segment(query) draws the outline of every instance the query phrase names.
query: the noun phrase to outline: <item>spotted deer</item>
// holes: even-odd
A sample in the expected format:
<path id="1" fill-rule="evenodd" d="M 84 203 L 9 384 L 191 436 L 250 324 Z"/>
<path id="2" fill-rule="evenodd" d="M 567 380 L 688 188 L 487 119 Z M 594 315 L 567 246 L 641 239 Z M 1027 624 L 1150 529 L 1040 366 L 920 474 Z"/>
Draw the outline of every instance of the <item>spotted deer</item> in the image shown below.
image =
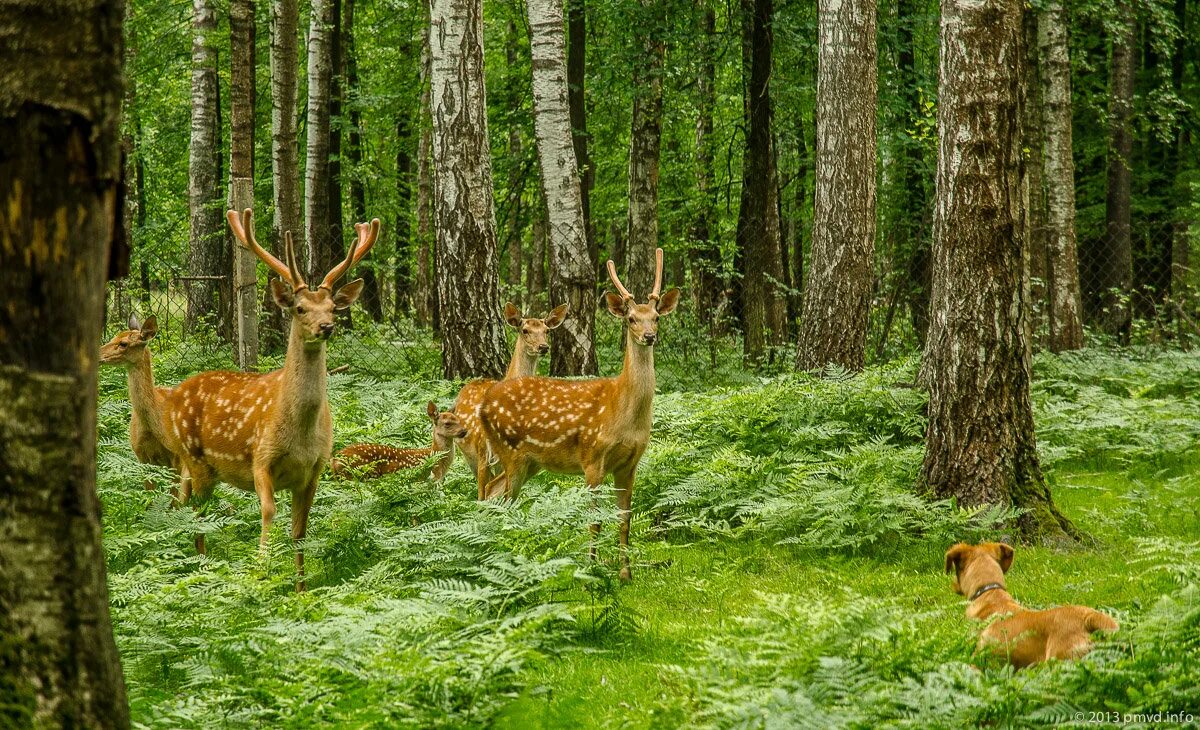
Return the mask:
<path id="1" fill-rule="evenodd" d="M 555 307 L 545 319 L 523 318 L 515 305 L 510 302 L 505 304 L 504 317 L 507 324 L 517 330 L 518 335 L 512 358 L 502 379 L 507 380 L 536 374 L 538 360 L 549 351 L 549 339 L 550 331 L 560 326 L 565 319 L 568 309 L 566 304 Z M 478 410 L 485 393 L 497 381 L 492 379 L 476 379 L 464 385 L 455 402 L 453 410 L 457 414 L 468 433 L 459 443 L 459 449 L 472 473 L 476 474 L 478 485 L 478 498 L 483 501 L 485 487 L 493 476 L 491 460 L 486 438 L 478 422 Z"/>
<path id="2" fill-rule="evenodd" d="M 674 287 L 660 297 L 664 253 L 657 249 L 654 287 L 646 304 L 637 304 L 632 294 L 621 284 L 611 259 L 607 271 L 619 295 L 608 292 L 605 297 L 608 311 L 624 323 L 626 338 L 624 361 L 621 373 L 615 378 L 572 380 L 537 377 L 524 377 L 495 383 L 485 394 L 480 409 L 480 422 L 490 447 L 498 459 L 503 472 L 488 483 L 485 497 L 515 496 L 526 480 L 541 469 L 561 473 L 582 473 L 589 488 L 596 491 L 609 473 L 614 476 L 620 520 L 620 579 L 631 579 L 628 552 L 631 499 L 636 468 L 650 437 L 655 379 L 653 349 L 658 340 L 658 319 L 676 309 L 680 291 Z M 599 525 L 593 524 L 593 537 L 599 530 Z"/>
<path id="3" fill-rule="evenodd" d="M 100 364 L 110 366 L 123 367 L 127 374 L 127 383 L 132 412 L 129 429 L 132 450 L 141 463 L 176 468 L 176 460 L 166 445 L 161 417 L 164 401 L 172 389 L 156 387 L 148 344 L 155 338 L 158 332 L 156 317 L 152 315 L 141 322 L 135 314 L 128 319 L 128 329 L 118 333 L 100 349 Z M 146 490 L 154 490 L 154 483 L 148 479 L 143 483 Z"/>
<path id="4" fill-rule="evenodd" d="M 427 403 L 427 414 L 432 424 L 432 446 L 427 448 L 398 448 L 382 444 L 368 443 L 353 444 L 342 449 L 334 457 L 330 464 L 332 474 L 349 477 L 375 478 L 404 469 L 421 466 L 434 454 L 443 454 L 433 465 L 432 476 L 435 481 L 441 481 L 453 462 L 455 441 L 468 435 L 457 414 L 452 411 L 440 412 L 433 400 Z"/>
<path id="5" fill-rule="evenodd" d="M 218 480 L 244 490 L 257 492 L 261 507 L 260 549 L 265 552 L 271 525 L 276 513 L 275 492 L 292 492 L 292 540 L 304 539 L 310 509 L 320 476 L 332 450 L 332 423 L 327 398 L 325 344 L 335 329 L 335 311 L 350 307 L 362 291 L 363 281 L 357 278 L 334 293 L 334 284 L 372 249 L 380 230 L 379 220 L 355 224 L 357 236 L 344 260 L 334 267 L 316 288 L 309 287 L 300 274 L 290 233 L 285 233 L 285 264 L 259 245 L 254 236 L 252 210 L 246 209 L 240 216 L 233 210 L 226 215 L 237 242 L 252 251 L 280 277 L 269 282 L 275 303 L 292 316 L 284 368 L 263 374 L 219 371 L 203 372 L 184 381 L 168 397 L 163 419 L 171 451 L 179 458 L 181 467 L 180 503 L 207 498 Z M 295 548 L 296 591 L 305 590 L 303 553 L 298 541 Z M 197 535 L 197 551 L 205 552 L 204 535 Z"/>

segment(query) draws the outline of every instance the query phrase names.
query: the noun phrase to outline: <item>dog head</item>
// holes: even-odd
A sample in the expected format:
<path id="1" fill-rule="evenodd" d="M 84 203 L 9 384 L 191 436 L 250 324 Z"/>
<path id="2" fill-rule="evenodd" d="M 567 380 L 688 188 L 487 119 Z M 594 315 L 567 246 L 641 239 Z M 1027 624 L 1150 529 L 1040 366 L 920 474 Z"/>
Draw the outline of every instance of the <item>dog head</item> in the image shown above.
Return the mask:
<path id="1" fill-rule="evenodd" d="M 966 596 L 973 594 L 976 589 L 989 583 L 1004 585 L 1004 574 L 1010 569 L 1014 555 L 1014 548 L 1004 543 L 988 542 L 975 545 L 959 543 L 952 546 L 945 554 L 945 573 L 954 573 L 954 581 L 952 586 L 956 593 Z"/>

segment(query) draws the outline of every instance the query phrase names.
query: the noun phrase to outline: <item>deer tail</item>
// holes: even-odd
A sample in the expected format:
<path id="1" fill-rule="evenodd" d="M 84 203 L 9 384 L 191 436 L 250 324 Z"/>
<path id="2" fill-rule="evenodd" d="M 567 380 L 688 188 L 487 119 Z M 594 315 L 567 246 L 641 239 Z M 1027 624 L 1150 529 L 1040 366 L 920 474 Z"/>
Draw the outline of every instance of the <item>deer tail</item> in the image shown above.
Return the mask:
<path id="1" fill-rule="evenodd" d="M 1114 632 L 1119 629 L 1119 625 L 1116 620 L 1105 614 L 1092 609 L 1085 619 L 1084 623 L 1085 627 L 1089 633 L 1098 631 L 1109 632 Z"/>

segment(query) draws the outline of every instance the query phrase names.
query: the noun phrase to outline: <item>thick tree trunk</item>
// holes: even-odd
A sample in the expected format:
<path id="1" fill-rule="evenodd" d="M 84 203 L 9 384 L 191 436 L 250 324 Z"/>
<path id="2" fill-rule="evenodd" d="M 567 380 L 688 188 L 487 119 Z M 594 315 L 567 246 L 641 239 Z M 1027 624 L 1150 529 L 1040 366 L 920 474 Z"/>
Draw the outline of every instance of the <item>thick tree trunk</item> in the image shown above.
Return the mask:
<path id="1" fill-rule="evenodd" d="M 0 218 L 0 422 L 0 674 L 0 726 L 127 728 L 130 724 L 125 688 L 110 619 L 99 505 L 95 484 L 97 344 L 100 340 L 108 252 L 120 230 L 120 136 L 124 3 L 119 0 L 47 0 L 36 4 L 0 5 L 0 25 L 6 37 L 25 41 L 0 43 Z"/>
<path id="2" fill-rule="evenodd" d="M 254 0 L 230 0 L 230 106 L 231 132 L 230 155 L 230 209 L 239 210 L 254 206 L 254 144 L 256 36 Z M 226 245 L 229 249 L 232 262 L 236 360 L 242 369 L 252 369 L 257 365 L 259 345 L 258 337 L 257 256 L 234 242 L 231 236 L 226 236 Z"/>
<path id="3" fill-rule="evenodd" d="M 1038 26 L 1043 103 L 1044 156 L 1048 210 L 1049 317 L 1050 321 L 1049 348 L 1056 352 L 1081 348 L 1083 344 L 1082 314 L 1075 226 L 1075 187 L 1072 143 L 1071 72 L 1067 31 L 1068 18 L 1061 0 L 1054 0 L 1039 13 Z"/>
<path id="4" fill-rule="evenodd" d="M 550 305 L 569 304 L 570 314 L 551 341 L 550 373 L 554 375 L 596 375 L 597 363 L 594 342 L 594 318 L 597 306 L 594 267 L 589 256 L 580 189 L 579 167 L 576 162 L 568 101 L 562 0 L 528 0 L 527 7 L 530 35 L 535 132 L 543 190 L 546 197 L 550 238 Z"/>
<path id="5" fill-rule="evenodd" d="M 439 327 L 433 267 L 435 239 L 433 227 L 433 199 L 432 137 L 430 74 L 430 55 L 427 34 L 422 44 L 421 61 L 421 86 L 422 90 L 419 113 L 420 129 L 417 151 L 417 267 L 414 300 L 415 320 L 422 325 L 430 324 L 436 331 Z"/>
<path id="6" fill-rule="evenodd" d="M 595 174 L 588 151 L 588 142 L 585 85 L 586 59 L 586 0 L 566 0 L 567 10 L 568 45 L 566 51 L 568 98 L 575 156 L 580 169 L 581 179 L 580 190 L 589 256 L 593 269 L 598 270 L 598 248 L 590 204 L 591 192 L 594 186 Z"/>
<path id="7" fill-rule="evenodd" d="M 1128 342 L 1131 323 L 1130 297 L 1132 293 L 1131 188 L 1132 140 L 1131 122 L 1134 88 L 1134 47 L 1136 28 L 1136 15 L 1130 2 L 1122 0 L 1117 7 L 1121 17 L 1113 38 L 1110 64 L 1109 127 L 1106 203 L 1106 235 L 1095 258 L 1097 286 L 1100 301 L 1098 323 L 1102 330 L 1117 337 L 1122 342 Z"/>
<path id="8" fill-rule="evenodd" d="M 898 0 L 898 61 L 900 85 L 904 100 L 903 122 L 905 133 L 898 155 L 901 210 L 897 214 L 895 242 L 897 275 L 906 277 L 904 296 L 914 333 L 920 346 L 924 348 L 929 322 L 929 300 L 932 283 L 931 276 L 929 191 L 923 171 L 927 164 L 925 147 L 921 139 L 911 135 L 907 130 L 915 130 L 925 115 L 917 67 L 916 44 L 916 25 L 925 14 L 924 7 L 919 8 L 914 0 Z"/>
<path id="9" fill-rule="evenodd" d="M 438 304 L 443 346 L 443 376 L 452 380 L 467 377 L 500 377 L 505 369 L 507 345 L 500 320 L 497 245 L 483 67 L 482 0 L 432 0 L 430 34 L 431 74 L 432 148 L 437 164 L 434 170 L 434 215 L 436 231 L 436 267 Z"/>
<path id="10" fill-rule="evenodd" d="M 660 38 L 659 6 L 654 0 L 641 0 L 640 26 L 637 31 L 641 36 L 642 53 L 635 59 L 632 79 L 633 103 L 628 171 L 628 221 L 624 264 L 622 280 L 639 302 L 650 293 L 655 267 L 655 249 L 658 245 L 658 203 L 663 101 L 663 71 L 666 45 Z"/>
<path id="11" fill-rule="evenodd" d="M 336 0 L 313 0 L 308 39 L 308 94 L 306 119 L 305 212 L 305 234 L 308 256 L 306 275 L 309 280 L 319 282 L 323 275 L 336 264 L 334 250 L 339 235 L 331 229 L 330 188 L 330 153 L 331 131 L 330 108 L 334 69 L 333 36 L 336 23 L 335 12 Z"/>
<path id="12" fill-rule="evenodd" d="M 229 268 L 225 245 L 220 186 L 220 132 L 216 38 L 217 20 L 212 0 L 194 0 L 192 26 L 193 34 L 191 88 L 191 132 L 189 148 L 189 173 L 188 196 L 190 225 L 189 248 L 189 271 L 193 277 L 229 277 Z M 194 330 L 200 318 L 214 316 L 225 308 L 219 298 L 223 287 L 216 278 L 198 278 L 187 282 L 188 302 L 187 327 Z"/>
<path id="13" fill-rule="evenodd" d="M 689 253 L 694 299 L 698 315 L 710 326 L 710 336 L 714 335 L 712 327 L 718 314 L 717 305 L 721 292 L 721 265 L 719 245 L 714 230 L 718 224 L 714 145 L 714 121 L 716 106 L 716 55 L 718 51 L 716 29 L 716 12 L 707 0 L 697 0 L 702 8 L 702 37 L 701 56 L 697 78 L 698 113 L 695 132 L 696 154 L 696 182 L 699 204 L 691 233 L 692 242 Z"/>
<path id="14" fill-rule="evenodd" d="M 1031 352 L 1026 326 L 1028 289 L 1023 254 L 1021 100 L 1023 64 L 1010 62 L 1023 57 L 1021 0 L 942 0 L 938 121 L 939 145 L 934 222 L 932 316 L 922 375 L 930 393 L 923 480 L 935 497 L 956 499 L 961 505 L 1008 504 L 1029 509 L 1020 519 L 1020 527 L 1028 538 L 1049 539 L 1075 534 L 1071 523 L 1057 511 L 1040 470 L 1036 449 L 1030 390 Z"/>
<path id="15" fill-rule="evenodd" d="M 348 178 L 351 215 L 356 222 L 362 222 L 367 220 L 362 149 L 362 106 L 359 98 L 360 88 L 357 53 L 354 34 L 355 0 L 343 0 L 342 47 L 345 68 L 343 106 L 348 109 L 347 158 L 350 164 L 350 174 Z M 375 264 L 369 259 L 358 266 L 356 273 L 364 279 L 364 288 L 359 300 L 364 309 L 375 322 L 383 321 L 383 301 Z M 400 205 L 401 215 L 407 215 L 407 206 Z M 396 141 L 402 148 L 406 142 L 402 137 Z M 396 246 L 397 258 L 400 258 L 401 248 Z"/>
<path id="16" fill-rule="evenodd" d="M 782 344 L 786 336 L 786 297 L 779 287 L 786 280 L 781 253 L 782 237 L 779 209 L 779 188 L 773 143 L 770 80 L 772 72 L 773 38 L 771 26 L 774 14 L 772 0 L 744 0 L 743 5 L 743 31 L 750 53 L 746 97 L 749 124 L 743 161 L 743 176 L 737 230 L 737 248 L 743 254 L 744 274 L 743 286 L 744 356 L 752 363 L 763 361 L 769 346 Z"/>
<path id="17" fill-rule="evenodd" d="M 816 371 L 832 363 L 853 371 L 863 368 L 871 291 L 876 215 L 876 8 L 874 0 L 820 0 L 819 5 L 819 35 L 816 121 L 815 192 L 812 251 L 805 290 L 797 367 Z"/>

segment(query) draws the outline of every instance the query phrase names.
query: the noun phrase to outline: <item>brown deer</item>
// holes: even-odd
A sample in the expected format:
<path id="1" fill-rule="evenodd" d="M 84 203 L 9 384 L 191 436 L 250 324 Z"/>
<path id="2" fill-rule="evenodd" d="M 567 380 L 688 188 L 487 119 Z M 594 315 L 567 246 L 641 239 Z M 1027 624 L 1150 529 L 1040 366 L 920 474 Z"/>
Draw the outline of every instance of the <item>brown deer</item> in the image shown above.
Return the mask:
<path id="1" fill-rule="evenodd" d="M 123 367 L 127 373 L 127 383 L 132 412 L 129 429 L 129 436 L 133 452 L 141 463 L 176 468 L 176 460 L 166 444 L 161 417 L 164 401 L 172 389 L 155 387 L 149 343 L 158 333 L 156 317 L 152 315 L 141 322 L 135 314 L 128 319 L 128 329 L 118 333 L 100 349 L 100 364 Z M 146 490 L 154 490 L 154 483 L 148 479 L 143 483 Z"/>
<path id="2" fill-rule="evenodd" d="M 657 342 L 658 319 L 676 309 L 680 290 L 673 288 L 660 297 L 664 253 L 657 249 L 654 287 L 646 304 L 637 304 L 632 294 L 621 284 L 612 261 L 607 262 L 609 275 L 620 296 L 606 292 L 606 304 L 610 313 L 623 321 L 627 334 L 622 372 L 615 378 L 572 380 L 537 377 L 526 377 L 498 382 L 486 392 L 480 410 L 480 421 L 493 453 L 498 457 L 503 473 L 491 481 L 485 491 L 487 498 L 506 494 L 513 498 L 527 479 L 541 469 L 562 473 L 583 473 L 587 487 L 595 491 L 610 473 L 614 476 L 620 520 L 620 579 L 629 580 L 628 540 L 631 500 L 636 468 L 650 437 L 655 379 L 653 348 Z M 595 523 L 591 528 L 594 536 L 600 528 Z"/>
<path id="3" fill-rule="evenodd" d="M 357 237 L 343 261 L 333 268 L 316 288 L 309 288 L 299 270 L 290 233 L 285 233 L 285 264 L 261 247 L 254 237 L 252 210 L 246 209 L 240 216 L 233 210 L 226 215 L 236 239 L 260 258 L 280 277 L 269 282 L 276 305 L 291 314 L 289 341 L 283 369 L 263 374 L 219 371 L 203 372 L 184 381 L 168 396 L 163 419 L 170 449 L 180 459 L 181 477 L 180 503 L 208 497 L 218 479 L 242 490 L 257 492 L 261 506 L 260 549 L 265 552 L 272 522 L 276 513 L 275 492 L 286 490 L 292 492 L 292 539 L 298 542 L 305 536 L 309 513 L 320 476 L 332 450 L 332 423 L 327 399 L 325 343 L 335 330 L 335 311 L 349 308 L 362 292 L 363 280 L 354 280 L 334 293 L 334 284 L 372 249 L 379 232 L 380 220 L 355 224 Z M 298 592 L 305 589 L 302 547 L 297 543 L 295 553 Z M 205 552 L 203 535 L 197 535 L 197 551 Z"/>
<path id="4" fill-rule="evenodd" d="M 453 462 L 455 441 L 468 435 L 457 414 L 452 411 L 439 412 L 435 402 L 429 401 L 427 405 L 427 414 L 432 424 L 432 447 L 403 449 L 382 444 L 364 443 L 350 445 L 339 451 L 330 463 L 331 472 L 337 476 L 375 478 L 404 469 L 420 466 L 435 454 L 443 454 L 433 465 L 432 476 L 435 481 L 441 481 Z"/>
<path id="5" fill-rule="evenodd" d="M 561 325 L 566 317 L 568 305 L 564 304 L 553 309 L 545 319 L 531 318 L 522 318 L 516 306 L 509 301 L 505 306 L 504 315 L 507 324 L 517 330 L 518 334 L 513 354 L 503 379 L 507 380 L 536 374 L 538 359 L 549 351 L 549 332 Z M 455 402 L 453 410 L 459 417 L 468 434 L 459 443 L 459 449 L 472 472 L 476 474 L 478 485 L 478 498 L 483 501 L 485 487 L 492 477 L 491 461 L 486 438 L 478 422 L 478 410 L 485 393 L 497 381 L 492 379 L 476 379 L 464 385 Z"/>

